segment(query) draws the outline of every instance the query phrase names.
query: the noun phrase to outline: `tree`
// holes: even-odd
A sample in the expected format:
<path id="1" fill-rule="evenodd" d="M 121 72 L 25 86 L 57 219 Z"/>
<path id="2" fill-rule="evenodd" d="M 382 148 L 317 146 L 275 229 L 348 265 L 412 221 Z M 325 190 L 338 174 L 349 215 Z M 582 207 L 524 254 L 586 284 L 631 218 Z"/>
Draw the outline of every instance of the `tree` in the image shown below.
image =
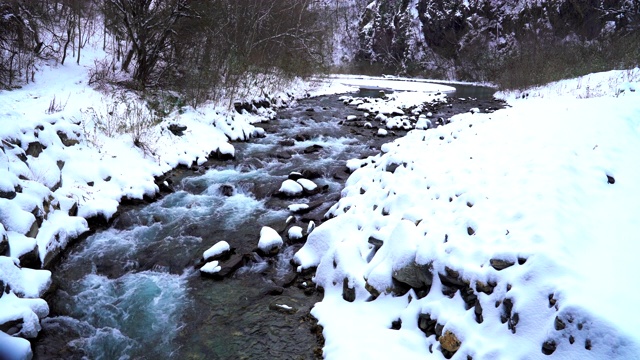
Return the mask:
<path id="1" fill-rule="evenodd" d="M 127 71 L 130 64 L 135 58 L 135 65 L 133 73 L 133 78 L 141 88 L 153 82 L 157 82 L 162 71 L 171 64 L 166 62 L 161 65 L 162 60 L 169 60 L 171 53 L 170 40 L 175 34 L 175 29 L 180 19 L 193 15 L 188 4 L 189 0 L 106 0 L 106 16 L 113 16 L 108 25 L 114 34 L 124 35 L 131 47 L 128 52 L 122 64 L 122 69 Z"/>

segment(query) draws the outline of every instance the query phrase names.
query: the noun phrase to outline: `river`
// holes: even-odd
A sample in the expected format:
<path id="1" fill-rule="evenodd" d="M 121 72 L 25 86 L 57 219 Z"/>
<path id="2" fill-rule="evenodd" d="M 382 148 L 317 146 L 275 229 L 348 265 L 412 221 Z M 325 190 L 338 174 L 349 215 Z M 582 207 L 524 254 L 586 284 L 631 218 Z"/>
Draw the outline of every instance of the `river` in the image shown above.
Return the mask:
<path id="1" fill-rule="evenodd" d="M 309 314 L 310 308 L 323 297 L 311 284 L 311 275 L 296 275 L 289 261 L 301 244 L 289 243 L 275 258 L 262 258 L 254 252 L 261 226 L 270 226 L 283 233 L 285 229 L 289 204 L 304 202 L 318 207 L 306 214 L 295 216 L 293 223 L 306 229 L 309 222 L 321 223 L 324 212 L 337 200 L 347 177 L 345 165 L 347 160 L 376 154 L 383 143 L 394 139 L 374 136 L 375 130 L 342 125 L 342 121 L 349 115 L 362 115 L 359 111 L 345 105 L 335 95 L 300 100 L 294 107 L 281 110 L 277 119 L 260 125 L 265 128 L 268 136 L 245 143 L 234 143 L 237 158 L 229 161 L 209 161 L 206 169 L 173 172 L 171 176 L 176 191 L 150 204 L 123 207 L 112 224 L 72 246 L 53 270 L 54 290 L 47 299 L 51 308 L 51 316 L 43 321 L 43 330 L 33 344 L 35 359 L 307 359 L 322 358 L 320 329 Z M 220 281 L 201 277 L 195 266 L 206 249 L 221 240 L 227 241 L 238 254 L 246 254 L 247 264 L 230 277 Z M 474 107 L 485 108 L 501 105 L 491 100 L 491 90 L 461 88 L 460 93 L 452 95 L 452 107 L 443 106 L 433 115 L 447 117 Z M 298 199 L 286 199 L 271 196 L 292 171 L 303 172 L 326 190 L 319 194 Z M 476 101 L 458 97 L 480 96 Z M 404 131 L 397 131 L 396 136 L 404 136 Z"/>

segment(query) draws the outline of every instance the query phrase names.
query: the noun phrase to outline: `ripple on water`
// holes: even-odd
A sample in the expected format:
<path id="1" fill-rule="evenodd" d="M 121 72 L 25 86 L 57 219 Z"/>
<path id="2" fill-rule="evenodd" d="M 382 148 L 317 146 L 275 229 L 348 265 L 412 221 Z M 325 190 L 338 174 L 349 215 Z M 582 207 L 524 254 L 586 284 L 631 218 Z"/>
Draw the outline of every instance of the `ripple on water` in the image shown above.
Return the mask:
<path id="1" fill-rule="evenodd" d="M 94 359 L 165 358 L 175 352 L 174 338 L 182 326 L 181 317 L 187 305 L 186 292 L 186 277 L 164 273 L 146 272 L 130 273 L 116 279 L 110 279 L 104 276 L 92 274 L 72 283 L 58 301 L 69 316 L 51 319 L 46 326 L 50 328 L 55 326 L 72 325 L 68 322 L 75 322 L 75 327 L 83 329 L 78 332 L 78 337 L 70 342 L 69 346 L 82 350 L 88 358 Z"/>

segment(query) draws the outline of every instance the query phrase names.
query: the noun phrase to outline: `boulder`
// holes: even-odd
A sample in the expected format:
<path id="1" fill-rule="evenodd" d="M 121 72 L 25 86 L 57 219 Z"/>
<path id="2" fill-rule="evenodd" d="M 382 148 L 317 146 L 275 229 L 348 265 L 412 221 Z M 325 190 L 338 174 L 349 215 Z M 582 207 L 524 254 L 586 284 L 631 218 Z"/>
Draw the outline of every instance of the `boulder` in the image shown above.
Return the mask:
<path id="1" fill-rule="evenodd" d="M 230 257 L 232 249 L 226 241 L 219 241 L 208 249 L 203 252 L 203 260 L 206 262 L 210 262 L 216 260 L 222 260 Z"/>
<path id="2" fill-rule="evenodd" d="M 278 192 L 279 195 L 287 197 L 294 197 L 303 194 L 304 190 L 303 186 L 301 185 L 297 182 L 293 180 L 289 179 L 286 179 L 282 184 Z"/>
<path id="3" fill-rule="evenodd" d="M 461 277 L 458 271 L 452 269 L 445 265 L 445 274 L 439 273 L 439 277 L 443 285 L 450 286 L 458 288 L 463 288 L 468 286 L 469 282 Z"/>
<path id="4" fill-rule="evenodd" d="M 277 254 L 283 244 L 283 240 L 276 230 L 267 226 L 263 226 L 260 232 L 260 238 L 258 244 L 258 251 L 264 255 L 269 256 Z"/>
<path id="5" fill-rule="evenodd" d="M 311 169 L 303 169 L 301 173 L 302 177 L 306 178 L 307 179 L 314 179 L 321 178 L 323 175 L 320 171 Z"/>
<path id="6" fill-rule="evenodd" d="M 500 271 L 512 266 L 516 263 L 508 260 L 496 259 L 490 259 L 490 265 L 495 269 L 499 271 Z"/>
<path id="7" fill-rule="evenodd" d="M 34 245 L 36 246 L 30 251 L 24 254 L 19 257 L 20 266 L 33 269 L 41 269 L 42 263 L 39 254 L 39 250 L 38 245 Z"/>
<path id="8" fill-rule="evenodd" d="M 429 288 L 432 284 L 433 280 L 433 267 L 431 263 L 425 264 L 417 264 L 416 262 L 412 262 L 404 267 L 393 272 L 392 278 L 415 289 Z"/>
<path id="9" fill-rule="evenodd" d="M 554 353 L 557 347 L 557 343 L 553 340 L 547 340 L 542 344 L 542 348 L 541 349 L 542 353 L 546 355 L 550 355 Z"/>
<path id="10" fill-rule="evenodd" d="M 17 191 L 16 193 L 15 189 L 13 190 L 6 191 L 0 190 L 0 198 L 3 198 L 11 200 L 15 198 L 17 195 Z"/>
<path id="11" fill-rule="evenodd" d="M 34 142 L 29 143 L 28 147 L 26 151 L 26 154 L 36 158 L 42 153 L 45 147 L 39 142 L 38 141 L 34 141 Z"/>
<path id="12" fill-rule="evenodd" d="M 321 188 L 316 184 L 312 181 L 304 178 L 300 178 L 295 181 L 302 186 L 303 190 L 304 193 L 308 195 L 314 195 L 320 192 Z"/>
<path id="13" fill-rule="evenodd" d="M 421 313 L 418 318 L 418 326 L 420 330 L 424 332 L 427 337 L 434 335 L 436 335 L 436 331 L 435 329 L 437 324 L 437 320 L 431 318 L 430 314 L 423 314 Z"/>
<path id="14" fill-rule="evenodd" d="M 292 172 L 288 175 L 288 179 L 296 181 L 304 177 L 300 172 Z"/>
<path id="15" fill-rule="evenodd" d="M 183 136 L 185 131 L 187 130 L 187 126 L 173 123 L 175 124 L 171 124 L 168 126 L 168 130 L 174 135 L 179 136 Z"/>
<path id="16" fill-rule="evenodd" d="M 440 344 L 443 350 L 448 352 L 452 354 L 456 352 L 461 346 L 461 342 L 453 332 L 446 330 L 445 332 L 439 339 Z"/>
<path id="17" fill-rule="evenodd" d="M 280 151 L 275 154 L 276 158 L 284 160 L 288 160 L 292 158 L 292 154 L 287 151 Z"/>
<path id="18" fill-rule="evenodd" d="M 233 186 L 228 184 L 224 184 L 219 187 L 219 192 L 224 196 L 229 197 L 234 195 L 235 190 Z"/>
<path id="19" fill-rule="evenodd" d="M 217 271 L 209 273 L 200 271 L 202 276 L 203 276 L 212 278 L 216 280 L 221 280 L 231 275 L 240 268 L 245 265 L 247 256 L 243 254 L 237 254 L 232 256 L 226 261 L 222 262 L 218 262 L 217 266 L 221 267 Z"/>
<path id="20" fill-rule="evenodd" d="M 291 139 L 286 139 L 278 142 L 279 145 L 281 146 L 290 147 L 295 145 L 295 140 Z"/>
<path id="21" fill-rule="evenodd" d="M 64 146 L 68 147 L 76 145 L 80 143 L 79 139 L 79 135 L 75 134 L 76 133 L 72 134 L 75 136 L 71 137 L 71 136 L 65 132 L 59 130 L 58 132 L 57 130 L 57 134 Z"/>
<path id="22" fill-rule="evenodd" d="M 316 153 L 323 149 L 324 148 L 322 145 L 314 144 L 304 149 L 303 152 L 306 154 Z"/>
<path id="23" fill-rule="evenodd" d="M 350 287 L 349 284 L 349 280 L 348 278 L 344 278 L 343 283 L 343 299 L 346 301 L 351 302 L 355 301 L 356 297 L 356 292 L 354 287 Z"/>
<path id="24" fill-rule="evenodd" d="M 0 225 L 0 256 L 4 256 L 8 254 L 9 250 L 9 245 L 8 238 L 5 232 L 4 231 L 4 227 Z"/>

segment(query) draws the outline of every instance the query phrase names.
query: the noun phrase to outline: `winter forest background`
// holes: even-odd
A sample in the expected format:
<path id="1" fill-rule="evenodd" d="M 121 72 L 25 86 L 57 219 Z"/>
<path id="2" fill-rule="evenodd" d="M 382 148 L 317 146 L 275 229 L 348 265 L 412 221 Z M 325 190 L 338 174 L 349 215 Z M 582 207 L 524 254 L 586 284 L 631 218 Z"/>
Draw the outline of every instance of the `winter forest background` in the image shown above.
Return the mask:
<path id="1" fill-rule="evenodd" d="M 60 0 L 0 1 L 0 87 L 9 89 L 35 80 L 36 69 L 44 62 L 80 61 L 82 50 L 91 39 L 101 39 L 108 56 L 94 63 L 90 81 L 92 85 L 113 84 L 135 89 L 170 89 L 180 93 L 183 101 L 196 105 L 210 99 L 228 98 L 255 84 L 269 86 L 287 77 L 308 75 L 325 71 L 398 74 L 434 78 L 492 82 L 504 88 L 520 88 L 599 71 L 636 66 L 639 58 L 640 3 L 632 0 L 450 0 L 339 1 L 335 0 L 218 0 L 205 2 L 182 0 L 106 0 L 102 1 Z M 99 30 L 104 36 L 93 36 Z"/>

